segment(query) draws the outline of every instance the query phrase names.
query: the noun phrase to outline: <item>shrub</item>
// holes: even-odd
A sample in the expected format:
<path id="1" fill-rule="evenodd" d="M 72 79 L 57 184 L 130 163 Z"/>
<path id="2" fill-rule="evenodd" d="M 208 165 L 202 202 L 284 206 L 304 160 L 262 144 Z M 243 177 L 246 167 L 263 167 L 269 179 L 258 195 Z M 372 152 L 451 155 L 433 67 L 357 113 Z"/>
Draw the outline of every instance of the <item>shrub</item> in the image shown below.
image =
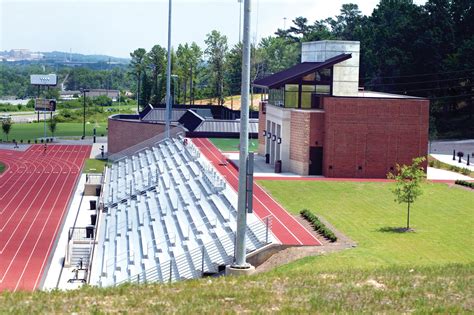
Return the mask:
<path id="1" fill-rule="evenodd" d="M 456 179 L 455 184 L 467 187 L 473 189 L 474 189 L 474 182 L 469 182 L 462 180 L 457 180 Z"/>
<path id="2" fill-rule="evenodd" d="M 471 172 L 470 169 L 466 168 L 462 168 L 461 171 L 462 174 L 465 175 L 470 175 Z"/>
<path id="3" fill-rule="evenodd" d="M 317 217 L 317 216 L 307 209 L 300 210 L 300 214 L 313 226 L 314 230 L 318 232 L 322 235 L 327 239 L 333 242 L 337 241 L 337 238 L 335 234 L 324 225 Z"/>

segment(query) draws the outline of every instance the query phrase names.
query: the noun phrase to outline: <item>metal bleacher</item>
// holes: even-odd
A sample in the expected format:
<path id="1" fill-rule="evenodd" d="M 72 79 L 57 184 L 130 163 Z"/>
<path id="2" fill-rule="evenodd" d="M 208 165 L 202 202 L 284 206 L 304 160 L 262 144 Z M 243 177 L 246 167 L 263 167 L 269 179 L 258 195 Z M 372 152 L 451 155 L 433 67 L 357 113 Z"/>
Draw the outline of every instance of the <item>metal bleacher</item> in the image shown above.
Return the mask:
<path id="1" fill-rule="evenodd" d="M 236 207 L 237 195 L 190 141 L 186 141 L 180 136 L 176 138 L 165 139 L 130 155 L 121 158 L 110 165 L 101 200 L 103 210 L 101 223 L 98 229 L 98 244 L 93 257 L 94 261 L 90 281 L 92 285 L 111 286 L 126 282 L 163 282 L 197 278 L 207 274 L 219 273 L 224 265 L 232 263 L 234 256 L 234 248 L 236 228 Z M 250 213 L 248 217 L 248 222 L 246 243 L 248 253 L 276 241 L 271 232 L 271 218 L 262 220 Z"/>

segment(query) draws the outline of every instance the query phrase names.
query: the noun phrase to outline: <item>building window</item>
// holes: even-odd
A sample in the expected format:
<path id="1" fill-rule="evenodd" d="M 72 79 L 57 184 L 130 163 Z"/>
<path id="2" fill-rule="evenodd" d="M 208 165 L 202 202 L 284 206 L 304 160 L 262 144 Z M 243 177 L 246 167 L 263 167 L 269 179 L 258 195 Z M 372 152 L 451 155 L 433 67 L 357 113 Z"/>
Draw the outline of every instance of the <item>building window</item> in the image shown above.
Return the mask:
<path id="1" fill-rule="evenodd" d="M 283 106 L 284 104 L 284 90 L 282 89 L 270 89 L 269 92 L 268 96 L 269 100 L 269 103 L 276 106 Z"/>
<path id="2" fill-rule="evenodd" d="M 316 91 L 316 87 L 313 85 L 302 85 L 301 102 L 301 108 L 311 108 L 311 95 Z"/>
<path id="3" fill-rule="evenodd" d="M 285 101 L 284 106 L 288 108 L 296 108 L 298 107 L 299 97 L 299 86 L 296 84 L 286 84 L 285 87 Z"/>
<path id="4" fill-rule="evenodd" d="M 330 85 L 316 85 L 316 93 L 319 94 L 330 94 Z"/>

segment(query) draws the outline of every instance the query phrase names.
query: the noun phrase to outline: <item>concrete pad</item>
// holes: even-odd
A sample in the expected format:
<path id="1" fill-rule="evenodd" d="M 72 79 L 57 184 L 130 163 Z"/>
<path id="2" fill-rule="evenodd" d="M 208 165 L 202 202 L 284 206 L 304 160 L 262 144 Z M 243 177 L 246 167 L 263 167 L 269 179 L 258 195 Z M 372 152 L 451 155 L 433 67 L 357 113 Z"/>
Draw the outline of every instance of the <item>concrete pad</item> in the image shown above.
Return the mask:
<path id="1" fill-rule="evenodd" d="M 265 157 L 255 154 L 254 157 L 254 177 L 285 177 L 300 178 L 304 177 L 306 178 L 310 177 L 321 178 L 325 178 L 322 176 L 310 176 L 308 175 L 304 176 L 289 172 L 275 173 L 274 165 L 269 164 L 265 163 Z M 230 160 L 230 162 L 238 168 L 239 162 L 239 152 L 227 152 L 223 153 L 226 158 Z"/>
<path id="2" fill-rule="evenodd" d="M 16 148 L 13 143 L 0 143 L 0 149 L 3 150 L 23 151 L 25 151 L 32 145 L 26 144 L 18 144 Z"/>
<path id="3" fill-rule="evenodd" d="M 459 173 L 445 170 L 428 167 L 427 172 L 427 179 L 430 180 L 473 180 L 473 178 L 464 175 Z"/>
<path id="4" fill-rule="evenodd" d="M 91 155 L 90 153 L 90 158 L 97 159 L 107 159 L 107 143 L 99 142 L 92 144 Z M 104 147 L 104 155 L 102 158 L 101 152 L 102 152 L 101 148 Z"/>
<path id="5" fill-rule="evenodd" d="M 244 269 L 240 268 L 236 268 L 231 266 L 232 265 L 228 265 L 227 267 L 226 265 L 225 275 L 228 276 L 247 276 L 251 275 L 255 273 L 255 267 L 251 265 L 249 265 L 249 267 Z"/>

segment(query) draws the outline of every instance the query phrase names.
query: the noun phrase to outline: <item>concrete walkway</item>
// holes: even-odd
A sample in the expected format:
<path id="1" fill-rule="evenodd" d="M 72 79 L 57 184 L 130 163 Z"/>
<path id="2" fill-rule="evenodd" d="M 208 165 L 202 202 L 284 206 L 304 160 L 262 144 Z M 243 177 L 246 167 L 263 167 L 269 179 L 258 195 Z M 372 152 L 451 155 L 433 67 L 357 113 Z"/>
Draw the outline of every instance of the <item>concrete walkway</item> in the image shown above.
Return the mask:
<path id="1" fill-rule="evenodd" d="M 474 158 L 470 158 L 470 164 L 468 167 L 467 162 L 467 158 L 466 156 L 461 159 L 461 163 L 458 162 L 459 160 L 458 156 L 454 161 L 451 153 L 450 155 L 444 154 L 431 154 L 432 157 L 444 163 L 455 166 L 463 168 L 467 168 L 471 170 L 472 171 L 474 171 Z"/>
<path id="2" fill-rule="evenodd" d="M 428 167 L 427 174 L 427 179 L 430 180 L 449 180 L 453 181 L 458 180 L 474 180 L 471 177 L 463 175 L 459 173 L 445 170 Z"/>
<path id="3" fill-rule="evenodd" d="M 327 178 L 323 176 L 304 176 L 289 172 L 277 173 L 274 172 L 274 166 L 265 163 L 265 159 L 263 156 L 255 155 L 254 160 L 254 179 L 271 180 L 273 179 L 278 180 L 299 180 L 346 181 L 369 182 L 389 182 L 392 181 L 384 178 L 377 178 L 373 179 L 369 178 Z M 444 181 L 467 180 L 474 180 L 473 178 L 460 174 L 460 173 L 428 167 L 427 174 L 427 179 L 434 181 Z M 227 152 L 223 154 L 237 169 L 239 162 L 239 152 Z M 451 164 L 458 166 L 467 167 L 466 162 L 462 165 L 456 161 L 452 161 L 452 156 L 435 154 L 432 154 L 436 159 L 439 155 L 444 163 L 452 162 L 456 162 Z M 474 170 L 474 166 L 471 165 L 469 169 Z"/>

